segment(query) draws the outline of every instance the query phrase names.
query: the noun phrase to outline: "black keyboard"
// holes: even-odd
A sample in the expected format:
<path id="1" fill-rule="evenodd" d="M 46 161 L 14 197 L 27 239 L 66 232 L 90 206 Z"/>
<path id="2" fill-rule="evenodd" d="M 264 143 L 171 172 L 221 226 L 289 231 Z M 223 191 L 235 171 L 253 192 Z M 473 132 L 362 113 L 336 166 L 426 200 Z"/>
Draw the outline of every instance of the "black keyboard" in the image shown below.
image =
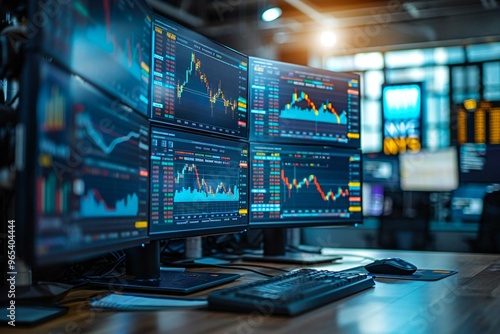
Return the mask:
<path id="1" fill-rule="evenodd" d="M 313 309 L 369 288 L 375 285 L 374 280 L 367 274 L 339 272 L 325 270 L 301 269 L 292 272 L 275 276 L 267 280 L 261 280 L 215 291 L 208 295 L 208 308 L 215 310 L 241 312 L 251 312 L 256 311 L 266 315 L 282 315 L 293 316 Z"/>

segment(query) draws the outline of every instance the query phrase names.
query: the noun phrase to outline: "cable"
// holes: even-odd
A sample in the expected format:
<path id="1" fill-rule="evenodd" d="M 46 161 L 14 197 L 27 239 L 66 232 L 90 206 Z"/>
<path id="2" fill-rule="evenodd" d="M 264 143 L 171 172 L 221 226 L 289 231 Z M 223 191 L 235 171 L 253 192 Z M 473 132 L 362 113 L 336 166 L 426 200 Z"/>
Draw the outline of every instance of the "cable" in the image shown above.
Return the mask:
<path id="1" fill-rule="evenodd" d="M 289 248 L 303 253 L 321 254 L 324 255 L 329 255 L 331 254 L 326 254 L 322 253 L 322 248 L 320 247 L 319 246 L 317 251 L 313 250 L 302 249 L 302 248 L 292 245 L 288 245 Z M 344 257 L 354 257 L 361 258 L 362 260 L 366 259 L 368 260 L 375 261 L 379 259 L 377 259 L 372 257 L 354 254 L 344 253 L 340 253 L 334 252 L 336 253 L 330 255 L 335 255 L 336 255 Z"/>
<path id="2" fill-rule="evenodd" d="M 344 257 L 350 257 L 361 258 L 361 260 L 360 262 L 366 259 L 367 260 L 375 261 L 379 260 L 379 259 L 368 256 L 354 254 L 346 253 L 334 253 L 336 254 L 331 254 L 332 255 L 336 255 Z M 326 255 L 330 255 L 330 254 L 323 254 Z"/>
<path id="3" fill-rule="evenodd" d="M 256 267 L 261 268 L 274 270 L 284 272 L 289 272 L 289 270 L 278 268 L 273 267 L 269 266 L 252 264 L 238 263 L 232 263 L 228 264 L 223 265 L 225 266 L 235 266 L 252 267 Z"/>
<path id="4" fill-rule="evenodd" d="M 19 97 L 20 95 L 18 91 L 11 99 L 11 100 L 5 103 L 6 106 L 12 106 L 14 103 Z"/>
<path id="5" fill-rule="evenodd" d="M 89 301 L 89 302 L 97 298 L 105 297 L 103 296 L 106 295 L 110 294 L 108 292 L 104 293 L 101 291 L 94 293 L 89 296 L 85 297 L 76 297 L 72 299 L 63 300 L 57 303 L 57 305 L 62 306 L 68 304 L 85 301 Z"/>
<path id="6" fill-rule="evenodd" d="M 260 275 L 271 278 L 272 277 L 274 277 L 274 275 L 269 274 L 256 270 L 249 268 L 240 267 L 234 266 L 234 267 L 226 265 L 216 265 L 210 264 L 212 265 L 207 265 L 209 266 L 227 269 L 235 269 L 244 270 L 259 274 Z"/>

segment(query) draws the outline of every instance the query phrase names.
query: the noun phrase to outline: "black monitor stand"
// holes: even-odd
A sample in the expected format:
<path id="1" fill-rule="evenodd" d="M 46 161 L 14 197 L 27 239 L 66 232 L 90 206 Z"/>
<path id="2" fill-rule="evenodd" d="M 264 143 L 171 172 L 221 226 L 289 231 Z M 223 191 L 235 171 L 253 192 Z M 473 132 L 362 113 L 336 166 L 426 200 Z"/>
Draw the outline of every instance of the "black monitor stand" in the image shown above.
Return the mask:
<path id="1" fill-rule="evenodd" d="M 138 291 L 161 294 L 188 294 L 233 281 L 242 276 L 238 274 L 234 274 L 210 272 L 200 272 L 184 271 L 183 268 L 161 268 L 160 263 L 160 241 L 153 241 L 148 244 L 126 250 L 126 275 L 109 280 L 93 280 L 89 284 L 105 287 L 111 291 Z"/>
<path id="2" fill-rule="evenodd" d="M 309 253 L 293 252 L 287 252 L 287 230 L 284 228 L 276 228 L 272 229 L 263 229 L 263 254 L 245 254 L 242 259 L 248 261 L 267 262 L 286 263 L 308 265 L 308 264 L 325 263 L 330 263 L 343 258 L 341 256 L 333 255 L 326 255 Z"/>

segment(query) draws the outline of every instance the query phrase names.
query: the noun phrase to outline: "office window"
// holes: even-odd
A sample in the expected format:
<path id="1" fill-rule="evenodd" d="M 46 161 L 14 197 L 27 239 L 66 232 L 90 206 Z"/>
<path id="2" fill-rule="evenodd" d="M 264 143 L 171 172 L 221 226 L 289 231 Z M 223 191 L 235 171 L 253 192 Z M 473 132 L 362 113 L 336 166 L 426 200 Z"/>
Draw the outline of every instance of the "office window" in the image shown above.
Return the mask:
<path id="1" fill-rule="evenodd" d="M 500 100 L 500 43 L 484 43 L 479 45 L 442 47 L 423 49 L 400 50 L 383 53 L 377 52 L 370 52 L 344 56 L 334 56 L 327 58 L 324 62 L 325 68 L 335 71 L 360 71 L 362 76 L 362 140 L 361 144 L 363 152 L 378 152 L 382 150 L 382 141 L 381 88 L 384 83 L 399 83 L 422 82 L 424 91 L 424 106 L 423 125 L 424 147 L 434 149 L 448 146 L 450 142 L 449 126 L 450 122 L 450 103 L 455 104 L 461 103 L 466 99 L 481 99 L 495 101 Z"/>
<path id="2" fill-rule="evenodd" d="M 467 47 L 467 57 L 470 62 L 478 62 L 492 60 L 496 60 L 500 59 L 500 44 L 499 42 L 493 43 L 479 44 L 471 45 Z"/>
<path id="3" fill-rule="evenodd" d="M 417 67 L 429 65 L 434 65 L 457 64 L 465 62 L 465 54 L 463 48 L 459 46 L 453 47 L 443 47 L 424 49 L 407 50 L 387 52 L 385 56 L 386 68 L 402 68 Z"/>
<path id="4" fill-rule="evenodd" d="M 496 101 L 500 100 L 500 61 L 492 62 L 484 63 L 483 68 L 483 76 L 484 98 L 485 100 Z"/>
<path id="5" fill-rule="evenodd" d="M 363 152 L 380 152 L 382 149 L 382 138 L 381 134 L 382 126 L 382 119 L 381 104 L 380 100 L 374 100 L 362 99 L 362 104 L 361 108 L 362 114 L 361 118 L 362 122 L 361 137 L 361 148 Z"/>
<path id="6" fill-rule="evenodd" d="M 452 95 L 452 99 L 453 103 L 462 103 L 466 99 L 480 99 L 480 73 L 478 65 L 475 64 L 473 65 L 455 66 L 451 68 L 452 81 L 451 83 Z"/>
<path id="7" fill-rule="evenodd" d="M 382 92 L 382 86 L 384 82 L 384 76 L 382 71 L 368 71 L 364 73 L 363 78 L 361 82 L 362 86 L 361 93 L 367 98 L 372 99 L 376 99 L 380 100 Z"/>
<path id="8" fill-rule="evenodd" d="M 448 95 L 450 90 L 449 81 L 449 70 L 448 66 L 437 66 L 433 67 L 430 67 L 426 69 L 427 86 L 427 90 L 435 94 L 443 94 Z"/>
<path id="9" fill-rule="evenodd" d="M 450 111 L 449 100 L 447 95 L 442 96 L 433 95 L 426 97 L 426 104 L 424 116 L 424 146 L 430 149 L 440 148 L 449 146 L 450 142 L 449 137 L 449 119 Z"/>
<path id="10" fill-rule="evenodd" d="M 363 153 L 367 153 L 380 152 L 382 151 L 382 139 L 379 133 L 371 132 L 363 132 L 363 130 L 362 129 L 361 144 L 361 148 Z"/>
<path id="11" fill-rule="evenodd" d="M 354 56 L 337 56 L 333 57 L 329 57 L 326 61 L 325 64 L 325 69 L 332 71 L 352 71 L 355 69 L 354 60 Z"/>
<path id="12" fill-rule="evenodd" d="M 384 59 L 382 53 L 378 52 L 373 52 L 371 53 L 362 53 L 354 55 L 354 63 L 356 70 L 369 70 L 382 69 L 384 66 Z"/>
<path id="13" fill-rule="evenodd" d="M 426 72 L 424 68 L 418 67 L 411 67 L 413 68 L 397 69 L 391 70 L 387 70 L 386 75 L 387 75 L 386 80 L 389 83 L 393 83 L 416 82 L 423 82 L 426 78 Z"/>
<path id="14" fill-rule="evenodd" d="M 426 135 L 425 139 L 425 143 L 426 148 L 431 149 L 436 149 L 443 148 L 449 146 L 450 142 L 450 135 L 448 130 L 441 127 L 439 127 L 429 124 L 427 127 L 425 134 Z"/>
<path id="15" fill-rule="evenodd" d="M 425 54 L 424 50 L 415 49 L 413 50 L 409 50 L 395 51 L 387 52 L 385 56 L 386 68 L 415 67 L 421 66 L 425 64 Z"/>
<path id="16" fill-rule="evenodd" d="M 465 62 L 465 52 L 463 47 L 459 46 L 455 46 L 453 47 L 439 47 L 432 50 L 434 63 L 443 65 L 448 64 L 459 64 Z"/>

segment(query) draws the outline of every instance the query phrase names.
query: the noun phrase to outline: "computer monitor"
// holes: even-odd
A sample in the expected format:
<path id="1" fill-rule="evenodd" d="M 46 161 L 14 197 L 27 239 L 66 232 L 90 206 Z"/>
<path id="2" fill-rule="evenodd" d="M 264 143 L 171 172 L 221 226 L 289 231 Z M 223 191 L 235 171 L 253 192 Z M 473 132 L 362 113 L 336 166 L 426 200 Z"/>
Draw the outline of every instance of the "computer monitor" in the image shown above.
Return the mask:
<path id="1" fill-rule="evenodd" d="M 236 279 L 240 275 L 210 273 L 176 272 L 173 281 L 168 271 L 160 271 L 160 241 L 165 240 L 239 232 L 245 231 L 248 227 L 248 143 L 243 141 L 184 131 L 167 126 L 151 125 L 150 158 L 150 207 L 149 234 L 150 242 L 146 245 L 128 250 L 127 276 L 119 280 L 99 282 L 94 283 L 128 290 L 143 290 L 159 293 L 188 293 Z M 201 280 L 191 278 L 203 275 Z M 199 259 L 186 259 L 190 261 L 199 261 Z"/>
<path id="2" fill-rule="evenodd" d="M 28 55 L 20 100 L 21 108 L 21 118 L 17 144 L 19 177 L 16 193 L 19 256 L 31 266 L 40 267 L 76 261 L 112 251 L 147 243 L 149 176 L 149 124 L 148 119 L 124 105 L 119 104 L 79 76 L 68 72 L 40 55 Z"/>
<path id="3" fill-rule="evenodd" d="M 354 225 L 362 223 L 361 169 L 361 152 L 355 149 L 337 149 L 330 147 L 320 146 L 289 145 L 273 143 L 250 143 L 250 158 L 250 228 L 265 229 L 271 240 L 264 240 L 264 259 L 285 260 L 293 254 L 286 254 L 285 242 L 282 238 L 285 227 L 302 227 L 346 225 Z M 246 257 L 252 259 L 262 259 L 258 257 Z M 305 262 L 304 258 L 300 257 L 299 261 Z"/>
<path id="4" fill-rule="evenodd" d="M 400 181 L 401 189 L 405 191 L 424 191 L 428 192 L 451 191 L 457 188 L 459 183 L 458 158 L 456 147 L 448 147 L 450 148 L 441 149 L 433 151 L 427 150 L 416 153 L 399 154 L 400 174 Z"/>
<path id="5" fill-rule="evenodd" d="M 54 1 L 28 1 L 30 14 L 28 22 L 32 23 L 29 27 L 30 41 L 36 49 L 40 49 L 71 72 L 77 74 L 112 95 L 114 103 L 123 103 L 146 115 L 148 110 L 149 96 L 152 13 L 151 9 L 145 0 L 130 0 L 128 1 Z"/>
<path id="6" fill-rule="evenodd" d="M 166 239 L 243 231 L 248 228 L 248 143 L 240 141 L 180 131 L 176 129 L 154 125 L 151 130 L 150 207 L 150 238 L 155 239 Z"/>
<path id="7" fill-rule="evenodd" d="M 423 132 L 422 125 L 423 109 L 424 103 L 422 83 L 399 83 L 397 84 L 384 84 L 382 90 L 383 133 L 383 152 L 387 155 L 394 155 L 403 154 L 407 152 L 414 153 L 419 152 L 423 146 Z"/>
<path id="8" fill-rule="evenodd" d="M 452 192 L 450 207 L 450 216 L 452 221 L 465 222 L 478 222 L 483 208 L 483 198 L 487 192 L 491 192 L 495 188 L 491 185 L 483 184 L 466 183 L 468 184 L 461 184 L 456 190 Z"/>
<path id="9" fill-rule="evenodd" d="M 500 101 L 477 101 L 469 98 L 462 103 L 453 105 L 450 109 L 450 129 L 451 143 L 460 145 L 468 143 L 487 144 L 496 145 L 500 144 Z"/>
<path id="10" fill-rule="evenodd" d="M 380 184 L 391 189 L 399 189 L 400 185 L 399 183 L 400 177 L 399 172 L 399 157 L 397 156 L 386 155 L 374 153 L 370 153 L 368 154 L 363 154 L 362 164 L 363 166 L 363 182 L 375 184 Z"/>
<path id="11" fill-rule="evenodd" d="M 500 175 L 498 171 L 498 166 L 500 166 L 500 145 L 480 144 L 467 143 L 459 146 L 460 168 L 460 181 L 463 183 L 484 183 L 488 184 L 495 183 L 500 183 Z"/>
<path id="12" fill-rule="evenodd" d="M 362 185 L 362 211 L 364 217 L 376 217 L 381 216 L 384 212 L 384 185 L 378 184 L 363 182 Z"/>
<path id="13" fill-rule="evenodd" d="M 330 145 L 359 148 L 360 142 L 361 115 L 360 110 L 360 88 L 359 75 L 352 73 L 336 73 L 325 70 L 254 57 L 249 57 L 249 84 L 250 126 L 249 136 L 250 141 L 286 143 L 292 144 L 303 143 Z"/>
<path id="14" fill-rule="evenodd" d="M 247 56 L 211 40 L 197 33 L 171 21 L 159 15 L 154 15 L 154 21 L 152 55 L 151 107 L 150 116 L 153 121 L 180 126 L 194 130 L 200 130 L 240 138 L 247 139 L 247 94 L 248 60 Z"/>

